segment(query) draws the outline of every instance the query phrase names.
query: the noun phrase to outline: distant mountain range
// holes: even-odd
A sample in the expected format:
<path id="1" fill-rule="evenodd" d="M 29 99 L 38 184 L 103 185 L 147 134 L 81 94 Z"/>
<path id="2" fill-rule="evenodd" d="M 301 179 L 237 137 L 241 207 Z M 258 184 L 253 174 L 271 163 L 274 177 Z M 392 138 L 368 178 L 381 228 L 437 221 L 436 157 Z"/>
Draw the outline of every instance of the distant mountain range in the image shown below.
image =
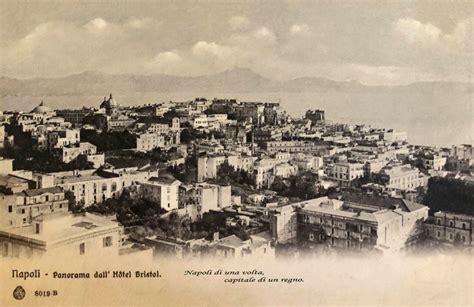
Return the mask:
<path id="1" fill-rule="evenodd" d="M 421 82 L 403 86 L 368 86 L 355 81 L 342 82 L 318 77 L 304 77 L 281 81 L 268 79 L 248 69 L 236 68 L 215 74 L 193 77 L 172 76 L 162 74 L 144 75 L 122 74 L 109 74 L 100 72 L 90 71 L 58 78 L 38 78 L 21 80 L 7 77 L 0 77 L 0 96 L 18 96 L 29 95 L 40 96 L 44 95 L 51 96 L 76 95 L 101 95 L 105 92 L 126 92 L 133 93 L 160 92 L 164 93 L 169 92 L 231 92 L 235 93 L 242 92 L 315 92 L 336 91 L 351 92 L 384 91 L 419 91 L 456 90 L 474 92 L 474 87 L 472 83 L 438 81 L 432 82 Z"/>

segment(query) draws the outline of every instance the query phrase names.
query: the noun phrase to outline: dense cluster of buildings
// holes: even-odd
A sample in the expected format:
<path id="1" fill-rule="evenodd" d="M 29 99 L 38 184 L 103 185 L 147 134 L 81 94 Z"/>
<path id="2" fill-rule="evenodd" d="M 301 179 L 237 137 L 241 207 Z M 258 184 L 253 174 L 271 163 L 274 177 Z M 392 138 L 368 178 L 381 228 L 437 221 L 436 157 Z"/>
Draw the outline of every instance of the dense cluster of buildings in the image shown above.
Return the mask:
<path id="1" fill-rule="evenodd" d="M 27 135 L 32 150 L 49 154 L 66 165 L 82 157 L 93 165 L 91 169 L 48 172 L 14 169 L 14 157 L 0 158 L 0 253 L 8 258 L 49 254 L 59 251 L 72 255 L 114 255 L 198 257 L 209 255 L 221 257 L 275 256 L 277 246 L 294 245 L 303 250 L 349 250 L 389 252 L 415 248 L 421 244 L 472 246 L 473 216 L 440 211 L 430 216 L 428 207 L 421 204 L 418 196 L 425 190 L 431 176 L 453 176 L 471 183 L 474 158 L 471 144 L 442 148 L 410 145 L 405 132 L 354 125 L 341 124 L 328 121 L 323 110 L 308 110 L 302 118 L 291 118 L 278 103 L 243 102 L 232 99 L 213 99 L 197 98 L 191 101 L 163 103 L 132 107 L 121 107 L 110 93 L 96 108 L 84 108 L 77 110 L 53 110 L 42 102 L 30 112 L 3 112 L 0 117 L 0 149 L 15 148 L 15 130 Z M 207 227 L 205 234 L 185 237 L 170 236 L 161 230 L 148 233 L 139 239 L 126 235 L 134 229 L 120 224 L 115 218 L 89 213 L 71 213 L 71 206 L 98 206 L 110 199 L 120 199 L 125 195 L 131 200 L 144 200 L 165 212 L 155 218 L 161 220 L 171 219 L 173 213 L 199 226 L 208 217 L 220 222 Z M 136 146 L 128 151 L 145 154 L 159 148 L 165 153 L 172 148 L 176 154 L 165 163 L 140 166 L 115 166 L 107 162 L 109 152 L 99 152 L 97 144 L 80 140 L 83 130 L 105 133 L 128 131 L 135 138 Z M 310 182 L 312 191 L 325 191 L 328 195 L 305 200 L 305 195 L 291 195 L 302 177 L 318 178 Z M 185 180 L 179 180 L 170 172 L 170 168 L 184 168 Z M 287 188 L 289 196 L 280 196 L 282 187 Z"/>

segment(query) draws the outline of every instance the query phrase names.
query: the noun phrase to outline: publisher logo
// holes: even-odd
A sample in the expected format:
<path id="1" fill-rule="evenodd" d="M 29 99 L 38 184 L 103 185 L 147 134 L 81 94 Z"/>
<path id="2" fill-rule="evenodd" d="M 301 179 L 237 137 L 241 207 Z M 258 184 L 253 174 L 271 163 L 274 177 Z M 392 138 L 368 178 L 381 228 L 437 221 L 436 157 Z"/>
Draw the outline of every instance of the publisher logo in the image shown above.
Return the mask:
<path id="1" fill-rule="evenodd" d="M 23 287 L 22 286 L 18 286 L 14 289 L 13 293 L 13 297 L 17 300 L 21 300 L 25 297 L 26 293 Z"/>

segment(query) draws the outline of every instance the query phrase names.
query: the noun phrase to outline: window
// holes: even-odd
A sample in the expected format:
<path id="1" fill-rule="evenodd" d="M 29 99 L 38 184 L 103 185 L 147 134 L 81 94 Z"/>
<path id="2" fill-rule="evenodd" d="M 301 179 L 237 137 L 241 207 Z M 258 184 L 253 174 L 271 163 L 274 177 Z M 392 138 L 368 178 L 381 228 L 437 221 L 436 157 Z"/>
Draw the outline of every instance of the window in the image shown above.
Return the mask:
<path id="1" fill-rule="evenodd" d="M 452 239 L 453 241 L 453 234 L 451 234 L 449 236 L 451 241 Z"/>
<path id="2" fill-rule="evenodd" d="M 113 182 L 111 188 L 112 192 L 116 191 L 117 189 L 117 183 L 115 182 Z"/>
<path id="3" fill-rule="evenodd" d="M 103 183 L 102 186 L 102 192 L 103 192 L 107 191 L 107 187 L 106 183 Z"/>
<path id="4" fill-rule="evenodd" d="M 112 236 L 108 236 L 104 238 L 103 239 L 103 247 L 108 247 L 112 246 Z"/>
<path id="5" fill-rule="evenodd" d="M 37 223 L 35 225 L 35 231 L 38 235 L 40 232 L 40 225 L 41 224 Z"/>
<path id="6" fill-rule="evenodd" d="M 466 224 L 464 223 L 462 223 L 462 229 L 466 229 Z"/>
<path id="7" fill-rule="evenodd" d="M 441 235 L 441 234 L 438 230 L 437 235 L 438 239 Z"/>
<path id="8" fill-rule="evenodd" d="M 309 240 L 312 241 L 314 240 L 314 235 L 315 234 L 311 233 L 309 235 Z"/>
<path id="9" fill-rule="evenodd" d="M 450 227 L 453 227 L 454 225 L 453 221 L 450 221 L 449 224 Z"/>
<path id="10" fill-rule="evenodd" d="M 79 246 L 79 251 L 80 255 L 86 254 L 85 253 L 85 243 L 81 243 Z"/>
<path id="11" fill-rule="evenodd" d="M 23 214 L 25 214 L 25 209 L 22 209 L 21 212 Z"/>
<path id="12" fill-rule="evenodd" d="M 437 222 L 438 225 L 441 225 L 441 219 L 438 219 Z"/>
<path id="13" fill-rule="evenodd" d="M 11 213 L 13 212 L 13 207 L 14 206 L 10 205 L 8 207 L 8 212 Z"/>

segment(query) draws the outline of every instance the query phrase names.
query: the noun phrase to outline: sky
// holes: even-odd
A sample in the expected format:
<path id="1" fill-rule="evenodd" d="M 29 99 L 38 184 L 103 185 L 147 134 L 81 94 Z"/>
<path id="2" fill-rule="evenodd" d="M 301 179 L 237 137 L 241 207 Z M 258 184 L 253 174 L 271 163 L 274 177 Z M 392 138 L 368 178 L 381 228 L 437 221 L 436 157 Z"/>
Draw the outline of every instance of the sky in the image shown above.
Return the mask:
<path id="1" fill-rule="evenodd" d="M 0 75 L 23 79 L 42 77 L 59 77 L 86 71 L 96 71 L 118 74 L 166 74 L 184 76 L 196 76 L 216 73 L 237 67 L 250 69 L 268 78 L 281 80 L 302 77 L 323 77 L 341 81 L 353 80 L 370 85 L 395 85 L 423 81 L 443 80 L 450 81 L 473 81 L 474 63 L 474 1 L 243 1 L 66 1 L 34 1 L 0 0 Z"/>

